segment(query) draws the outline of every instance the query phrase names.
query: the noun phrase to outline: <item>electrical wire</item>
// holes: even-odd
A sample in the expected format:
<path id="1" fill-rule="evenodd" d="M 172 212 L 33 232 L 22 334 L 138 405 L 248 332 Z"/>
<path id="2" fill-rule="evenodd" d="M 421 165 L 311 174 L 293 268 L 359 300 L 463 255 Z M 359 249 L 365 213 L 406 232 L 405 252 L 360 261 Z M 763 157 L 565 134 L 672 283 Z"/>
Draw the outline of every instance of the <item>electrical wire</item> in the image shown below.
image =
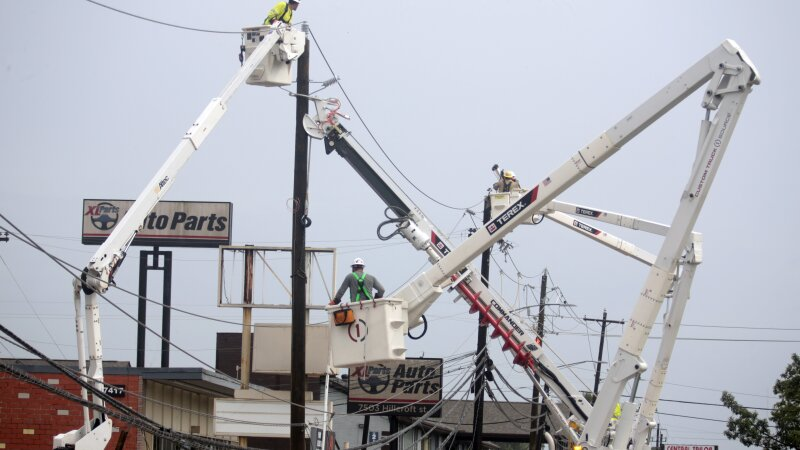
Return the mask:
<path id="1" fill-rule="evenodd" d="M 366 444 L 350 447 L 350 450 L 358 450 L 376 446 L 381 446 L 401 436 L 408 430 L 412 429 L 421 423 L 426 420 L 440 409 L 442 408 L 443 402 L 439 402 L 427 412 L 418 418 L 407 427 L 400 430 L 392 435 L 386 436 L 376 441 Z M 467 376 L 472 372 L 465 372 L 465 376 L 463 376 L 458 387 L 453 391 L 453 396 L 472 379 L 474 380 L 474 378 Z"/>
<path id="2" fill-rule="evenodd" d="M 347 416 L 363 414 L 364 413 L 371 413 L 370 409 L 379 406 L 386 404 L 391 404 L 394 399 L 404 394 L 404 392 L 400 391 L 393 395 L 384 399 L 379 402 L 373 403 L 362 408 L 355 412 L 346 414 Z M 433 392 L 426 397 L 424 397 L 414 402 L 400 406 L 394 409 L 381 409 L 381 412 L 386 414 L 398 411 L 408 405 L 416 405 L 434 395 L 439 395 L 444 389 L 444 385 L 438 390 Z M 412 385 L 412 389 L 419 384 L 429 380 L 431 378 L 423 377 L 416 381 Z M 463 355 L 458 359 L 449 360 L 448 363 L 450 363 L 469 357 L 469 353 Z M 443 364 L 437 365 L 444 375 L 443 367 L 445 363 L 443 360 Z M 460 367 L 455 370 L 461 370 L 461 367 Z"/>
<path id="3" fill-rule="evenodd" d="M 42 359 L 91 393 L 95 399 L 100 399 L 106 403 L 113 406 L 117 411 L 112 410 L 107 407 L 89 401 L 48 384 L 43 381 L 29 375 L 0 362 L 0 369 L 16 376 L 25 381 L 38 386 L 53 393 L 112 417 L 117 418 L 136 427 L 176 442 L 183 441 L 193 442 L 212 449 L 214 444 L 225 448 L 238 449 L 239 446 L 218 443 L 217 441 L 164 429 L 161 425 L 138 412 L 105 393 L 92 384 L 84 380 L 82 376 L 76 375 L 64 366 L 52 360 L 17 336 L 0 323 L 0 330 L 19 344 L 27 351 Z"/>
<path id="4" fill-rule="evenodd" d="M 446 204 L 432 197 L 422 190 L 405 175 L 404 171 L 400 169 L 386 152 L 380 143 L 367 125 L 350 98 L 341 82 L 337 83 L 351 108 L 353 109 L 354 113 L 370 136 L 373 141 L 397 172 L 417 191 L 430 200 L 446 208 L 456 210 L 469 210 L 479 205 L 483 200 L 469 207 L 457 207 Z M 309 27 L 309 33 L 325 63 L 334 78 L 339 78 L 333 69 L 330 63 L 321 48 L 312 30 Z"/>
<path id="5" fill-rule="evenodd" d="M 691 337 L 676 337 L 675 339 L 679 341 L 697 341 L 720 342 L 739 342 L 762 343 L 800 343 L 800 339 L 757 339 L 735 338 L 713 338 Z M 615 334 L 605 334 L 606 338 L 621 338 L 623 335 Z M 578 333 L 562 332 L 559 334 L 570 335 L 581 335 L 584 333 Z M 659 340 L 663 338 L 662 336 L 652 336 L 652 335 L 647 338 L 650 339 Z M 597 337 L 601 334 L 597 333 L 595 334 L 590 334 L 590 336 Z"/>
<path id="6" fill-rule="evenodd" d="M 0 346 L 2 346 L 9 355 L 9 358 L 13 358 L 13 353 L 6 347 L 4 343 L 0 342 Z M 5 338 L 0 337 L 0 339 L 6 340 L 5 339 Z"/>
<path id="7" fill-rule="evenodd" d="M 240 32 L 216 31 L 182 26 L 159 21 L 151 19 L 114 8 L 92 0 L 87 0 L 88 2 L 114 11 L 120 13 L 139 19 L 163 25 L 187 30 L 211 33 L 233 34 L 237 34 Z M 457 208 L 442 203 L 429 196 L 403 175 L 406 180 L 414 186 L 414 188 L 431 200 L 445 207 L 453 209 L 462 209 L 466 210 L 468 208 Z M 372 134 L 372 132 L 367 128 L 370 135 L 384 154 L 387 157 L 398 172 L 403 173 L 394 163 L 389 157 Z M 800 342 L 795 340 L 736 340 L 739 341 L 777 342 Z M 512 257 L 511 261 L 512 265 L 517 269 L 518 275 L 522 276 Z M 362 123 L 366 128 L 366 125 L 358 112 L 355 111 Z M 352 106 L 349 97 L 342 87 L 342 91 Z M 697 338 L 693 340 L 717 340 L 715 339 L 711 339 Z M 315 44 L 319 47 L 318 43 L 314 37 Z M 333 74 L 333 71 L 328 63 L 329 68 Z M 707 419 L 699 418 L 703 420 L 710 420 L 712 419 Z M 662 413 L 661 414 L 669 415 L 668 413 Z M 720 326 L 721 329 L 726 327 Z M 789 329 L 793 331 L 797 329 Z M 327 58 L 325 63 L 327 64 Z M 747 328 L 746 326 L 741 328 Z M 58 351 L 61 351 L 60 347 Z M 695 418 L 694 416 L 689 418 Z M 192 314 L 187 312 L 186 312 L 188 314 Z M 321 48 L 320 51 L 322 53 Z"/>
<path id="8" fill-rule="evenodd" d="M 542 413 L 534 417 L 528 414 L 523 414 L 518 411 L 511 405 L 507 404 L 521 417 L 513 418 L 504 410 L 502 405 L 495 397 L 493 392 L 488 385 L 486 387 L 487 393 L 499 412 L 506 418 L 507 422 L 525 433 L 537 432 L 542 426 L 533 429 L 529 426 L 522 426 L 516 423 L 524 419 L 528 421 L 526 425 L 530 423 L 531 420 L 536 420 L 546 415 L 546 413 Z"/>
<path id="9" fill-rule="evenodd" d="M 216 373 L 222 374 L 228 376 L 222 371 L 196 357 L 184 349 L 158 333 L 135 318 L 103 294 L 95 293 L 101 298 L 135 322 L 154 335 L 187 356 Z M 25 238 L 25 239 L 16 234 L 13 235 L 18 239 L 42 252 L 68 273 L 74 278 L 80 281 L 80 275 L 75 275 L 68 267 L 69 265 L 61 262 L 58 258 L 48 252 L 31 239 L 7 218 L 0 212 L 0 218 L 5 221 Z M 256 390 L 271 398 L 296 406 L 303 407 L 309 410 L 320 412 L 324 411 L 302 405 L 298 405 L 292 402 L 281 399 L 267 392 L 256 388 Z M 0 228 L 6 229 L 1 226 Z"/>
<path id="10" fill-rule="evenodd" d="M 241 31 L 225 31 L 211 30 L 191 27 L 183 26 L 152 19 L 115 8 L 93 0 L 84 0 L 97 6 L 108 9 L 115 12 L 145 21 L 174 28 L 199 32 L 219 34 L 241 34 Z"/>
<path id="11" fill-rule="evenodd" d="M 522 394 L 513 387 L 509 382 L 503 375 L 501 371 L 497 370 L 495 373 L 508 388 L 514 393 L 522 399 L 530 402 L 530 398 Z M 498 388 L 499 390 L 499 385 Z"/>
<path id="12" fill-rule="evenodd" d="M 243 323 L 195 313 L 172 305 L 166 305 L 159 301 L 146 297 L 115 284 L 112 284 L 110 287 L 136 298 L 170 310 L 178 312 L 194 317 L 215 322 L 239 326 L 243 326 Z M 49 253 L 42 248 L 30 242 L 27 242 L 15 233 L 8 231 L 14 236 L 24 243 L 42 252 L 58 264 L 69 267 L 77 272 L 81 272 L 81 269 L 66 261 Z M 132 316 L 124 311 L 120 310 L 125 316 L 134 320 Z M 104 298 L 116 308 L 121 309 L 105 298 Z M 252 326 L 259 327 L 268 325 L 262 325 L 256 324 Z M 7 230 L 6 228 L 0 225 L 0 229 Z M 8 222 L 6 218 L 0 214 L 1 217 Z M 76 276 L 70 272 L 73 277 Z"/>
<path id="13" fill-rule="evenodd" d="M 471 355 L 468 353 L 466 353 L 462 355 L 457 355 L 453 357 L 447 359 L 447 363 L 451 363 L 467 357 Z M 157 402 L 162 404 L 166 404 L 177 409 L 184 410 L 186 409 L 177 406 L 162 402 Z M 236 422 L 254 424 L 258 424 L 262 425 L 265 423 L 242 421 L 235 421 Z M 195 411 L 191 411 L 198 414 L 216 418 L 216 416 L 210 415 Z M 46 358 L 43 354 L 33 353 L 41 357 Z M 230 420 L 223 418 L 223 420 L 233 421 L 235 420 Z M 140 396 L 138 397 L 147 398 L 144 396 Z M 425 380 L 420 380 L 417 382 L 421 382 Z M 64 368 L 67 370 L 71 370 L 72 369 Z M 385 401 L 392 401 L 390 399 Z M 151 399 L 150 399 L 151 401 L 156 401 Z M 130 393 L 135 395 L 133 392 Z M 2 330 L 5 332 L 7 330 Z M 74 373 L 76 371 L 71 371 Z M 1 324 L 0 328 L 2 328 Z M 445 363 L 443 360 L 443 364 Z M 439 403 L 441 404 L 441 400 Z M 400 393 L 397 394 L 400 395 Z"/>
<path id="14" fill-rule="evenodd" d="M 229 418 L 215 415 L 192 409 L 186 408 L 167 402 L 161 401 L 133 391 L 127 390 L 124 393 L 143 400 L 152 402 L 163 406 L 167 406 L 178 411 L 187 412 L 212 419 L 233 423 L 264 426 L 262 425 L 277 426 L 289 426 L 288 424 L 280 423 L 260 422 Z M 97 379 L 81 373 L 77 370 L 66 366 L 62 366 L 63 369 L 72 373 L 73 375 L 81 377 L 94 383 L 100 384 L 106 387 L 113 388 L 117 386 L 108 383 L 103 380 Z M 0 338 L 9 342 L 21 349 L 27 351 L 26 347 L 16 343 L 7 338 L 0 336 Z"/>
<path id="15" fill-rule="evenodd" d="M 407 450 L 415 448 L 416 444 L 422 441 L 440 426 L 444 423 L 441 420 L 429 422 L 432 426 L 429 430 L 404 448 Z M 450 432 L 446 437 L 441 445 L 443 447 L 458 431 L 465 417 L 466 404 L 464 404 L 458 423 Z M 472 378 L 471 387 L 474 388 L 474 384 L 476 379 L 475 374 L 483 370 L 483 364 L 485 364 L 486 358 L 479 358 L 483 363 L 476 365 L 472 373 L 473 377 Z M 464 392 L 461 402 L 465 399 L 469 390 Z M 475 396 L 482 395 L 483 386 Z M 440 403 L 444 406 L 444 400 Z"/>
<path id="16" fill-rule="evenodd" d="M 456 434 L 460 428 L 466 416 L 466 411 L 467 403 L 463 401 L 466 397 L 468 391 L 465 391 L 464 394 L 459 401 L 463 402 L 463 406 L 461 408 L 461 413 L 459 416 L 458 421 L 442 442 L 440 446 L 443 448 L 447 448 L 447 444 Z M 434 426 L 419 438 L 406 447 L 406 450 L 413 448 L 419 442 L 429 435 L 440 426 L 444 423 L 440 420 L 437 422 L 433 422 Z M 475 395 L 483 395 L 483 387 L 481 387 Z M 474 389 L 475 381 L 475 377 L 473 376 L 471 385 L 469 386 Z M 477 366 L 473 375 L 479 370 Z"/>
<path id="17" fill-rule="evenodd" d="M 0 254 L 0 260 L 6 268 L 11 278 L 34 314 L 42 327 L 48 336 L 51 340 L 53 345 L 55 345 L 62 357 L 66 360 L 66 356 L 60 346 L 55 339 L 27 296 L 11 270 L 10 266 L 6 262 L 4 258 Z"/>
<path id="18" fill-rule="evenodd" d="M 167 406 L 178 411 L 186 412 L 212 419 L 233 423 L 262 426 L 266 425 L 273 426 L 282 426 L 289 427 L 289 424 L 274 422 L 262 422 L 228 418 L 192 409 L 186 408 L 167 402 L 161 401 L 151 397 L 138 393 L 132 391 L 126 390 L 125 393 L 137 398 L 163 406 Z M 76 370 L 65 366 L 65 368 L 77 376 L 81 376 L 93 382 L 98 383 L 110 388 L 117 387 L 112 384 L 82 374 Z"/>

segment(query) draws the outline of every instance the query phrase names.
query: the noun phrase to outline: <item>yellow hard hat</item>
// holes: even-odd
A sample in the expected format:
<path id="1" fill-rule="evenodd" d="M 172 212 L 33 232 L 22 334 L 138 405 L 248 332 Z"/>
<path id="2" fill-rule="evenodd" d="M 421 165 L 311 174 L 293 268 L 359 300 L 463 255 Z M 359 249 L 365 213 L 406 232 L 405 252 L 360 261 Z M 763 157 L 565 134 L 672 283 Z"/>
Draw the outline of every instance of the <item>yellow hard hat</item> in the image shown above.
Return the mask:
<path id="1" fill-rule="evenodd" d="M 504 170 L 503 175 L 506 178 L 515 178 L 515 175 L 513 171 L 509 170 Z"/>

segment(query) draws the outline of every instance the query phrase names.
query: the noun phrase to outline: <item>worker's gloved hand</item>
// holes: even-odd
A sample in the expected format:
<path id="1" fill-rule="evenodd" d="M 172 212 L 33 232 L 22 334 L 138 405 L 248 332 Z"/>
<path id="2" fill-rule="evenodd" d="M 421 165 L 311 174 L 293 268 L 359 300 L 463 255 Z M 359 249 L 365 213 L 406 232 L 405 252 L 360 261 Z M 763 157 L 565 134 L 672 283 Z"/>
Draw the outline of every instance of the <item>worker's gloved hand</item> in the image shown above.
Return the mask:
<path id="1" fill-rule="evenodd" d="M 382 298 L 382 295 L 378 294 L 373 298 L 378 299 Z"/>
<path id="2" fill-rule="evenodd" d="M 330 300 L 329 305 L 333 305 L 338 304 L 342 301 L 339 299 L 337 299 L 335 298 Z"/>

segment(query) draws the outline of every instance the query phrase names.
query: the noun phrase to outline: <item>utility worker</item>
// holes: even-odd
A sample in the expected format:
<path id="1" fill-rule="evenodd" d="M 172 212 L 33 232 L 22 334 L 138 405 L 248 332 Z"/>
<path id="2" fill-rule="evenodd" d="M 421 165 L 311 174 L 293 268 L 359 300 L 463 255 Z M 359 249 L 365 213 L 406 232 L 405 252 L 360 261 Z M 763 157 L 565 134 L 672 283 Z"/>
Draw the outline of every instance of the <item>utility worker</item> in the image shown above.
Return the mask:
<path id="1" fill-rule="evenodd" d="M 292 0 L 288 1 L 280 1 L 270 10 L 263 24 L 266 25 L 272 25 L 277 22 L 282 22 L 287 25 L 291 24 L 292 17 L 293 13 L 300 4 L 300 0 Z"/>
<path id="2" fill-rule="evenodd" d="M 364 260 L 361 258 L 355 258 L 351 266 L 353 272 L 346 276 L 341 286 L 332 300 L 330 304 L 339 304 L 345 291 L 349 289 L 351 302 L 359 302 L 363 300 L 370 300 L 383 297 L 385 290 L 379 281 L 374 276 L 364 273 Z M 373 297 L 373 289 L 376 291 Z"/>
<path id="3" fill-rule="evenodd" d="M 610 424 L 616 427 L 616 425 L 621 415 L 621 404 L 617 403 L 615 407 L 614 411 L 610 420 Z"/>
<path id="4" fill-rule="evenodd" d="M 498 192 L 509 192 L 513 190 L 517 190 L 521 189 L 520 184 L 515 175 L 511 170 L 503 170 L 502 172 L 501 179 L 493 184 L 493 189 Z"/>

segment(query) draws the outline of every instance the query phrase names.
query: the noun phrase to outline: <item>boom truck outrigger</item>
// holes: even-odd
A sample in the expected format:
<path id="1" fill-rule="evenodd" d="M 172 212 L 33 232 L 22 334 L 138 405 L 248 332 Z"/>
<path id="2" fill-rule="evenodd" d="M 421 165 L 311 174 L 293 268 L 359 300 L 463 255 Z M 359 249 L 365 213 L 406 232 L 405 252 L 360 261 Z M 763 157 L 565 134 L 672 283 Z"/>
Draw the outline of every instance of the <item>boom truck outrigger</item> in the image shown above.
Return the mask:
<path id="1" fill-rule="evenodd" d="M 316 99 L 317 117 L 305 119 L 305 127 L 312 137 L 324 139 L 327 153 L 335 151 L 345 158 L 396 214 L 403 214 L 396 231 L 425 253 L 434 266 L 387 298 L 353 309 L 354 316 L 349 327 L 331 327 L 333 365 L 342 367 L 404 358 L 403 335 L 419 324 L 422 314 L 447 289 L 454 289 L 470 306 L 470 312 L 481 312 L 485 323 L 493 325 L 492 338 L 503 338 L 503 350 L 512 351 L 514 363 L 522 366 L 535 384 L 535 371 L 573 415 L 569 419 L 563 416 L 547 396 L 545 401 L 551 414 L 555 416 L 563 433 L 584 448 L 625 448 L 631 435 L 637 448 L 642 448 L 661 387 L 652 383 L 635 432 L 622 430 L 616 441 L 609 431 L 609 421 L 624 387 L 629 380 L 646 371 L 647 365 L 641 355 L 663 301 L 677 279 L 679 262 L 692 260 L 691 234 L 747 97 L 760 78 L 754 65 L 735 42 L 726 40 L 627 116 L 580 150 L 532 189 L 526 191 L 455 249 L 444 236 L 379 168 L 338 121 L 338 101 Z M 480 275 L 470 266 L 470 262 L 521 224 L 529 223 L 534 215 L 543 211 L 557 196 L 607 159 L 645 128 L 707 82 L 701 106 L 705 110 L 694 165 L 658 255 L 644 259 L 651 267 L 630 318 L 626 323 L 620 346 L 609 367 L 608 373 L 594 405 L 590 405 L 547 358 L 533 333 L 520 327 L 507 305 L 479 283 Z M 663 366 L 660 376 L 662 382 L 671 349 L 663 346 L 658 358 Z M 669 314 L 676 334 L 682 311 L 674 306 Z M 632 403 L 626 403 L 623 413 L 628 428 L 633 420 Z M 686 275 L 685 297 L 694 269 L 693 265 Z M 331 317 L 345 306 L 328 306 Z M 379 338 L 366 339 L 367 329 Z"/>
<path id="2" fill-rule="evenodd" d="M 213 98 L 188 130 L 165 162 L 146 186 L 103 244 L 99 247 L 84 270 L 80 281 L 74 280 L 73 290 L 76 313 L 76 326 L 78 349 L 78 361 L 81 374 L 88 377 L 97 389 L 103 390 L 102 343 L 98 302 L 97 295 L 105 293 L 113 282 L 114 275 L 125 258 L 126 252 L 136 235 L 142 228 L 143 221 L 172 185 L 178 173 L 215 127 L 227 109 L 227 102 L 243 83 L 264 86 L 279 86 L 291 84 L 291 63 L 305 51 L 305 32 L 281 25 L 272 27 L 263 26 L 244 28 L 242 33 L 246 60 L 218 97 Z M 53 440 L 53 449 L 97 450 L 105 448 L 111 437 L 112 421 L 104 414 L 94 411 L 90 420 L 88 408 L 84 408 L 84 424 L 82 428 L 58 435 Z M 86 328 L 88 336 L 89 365 L 87 373 L 84 337 L 84 328 L 80 313 L 81 291 L 85 294 Z M 93 394 L 92 403 L 104 407 L 104 401 Z M 82 395 L 85 400 L 88 394 L 84 388 Z"/>

